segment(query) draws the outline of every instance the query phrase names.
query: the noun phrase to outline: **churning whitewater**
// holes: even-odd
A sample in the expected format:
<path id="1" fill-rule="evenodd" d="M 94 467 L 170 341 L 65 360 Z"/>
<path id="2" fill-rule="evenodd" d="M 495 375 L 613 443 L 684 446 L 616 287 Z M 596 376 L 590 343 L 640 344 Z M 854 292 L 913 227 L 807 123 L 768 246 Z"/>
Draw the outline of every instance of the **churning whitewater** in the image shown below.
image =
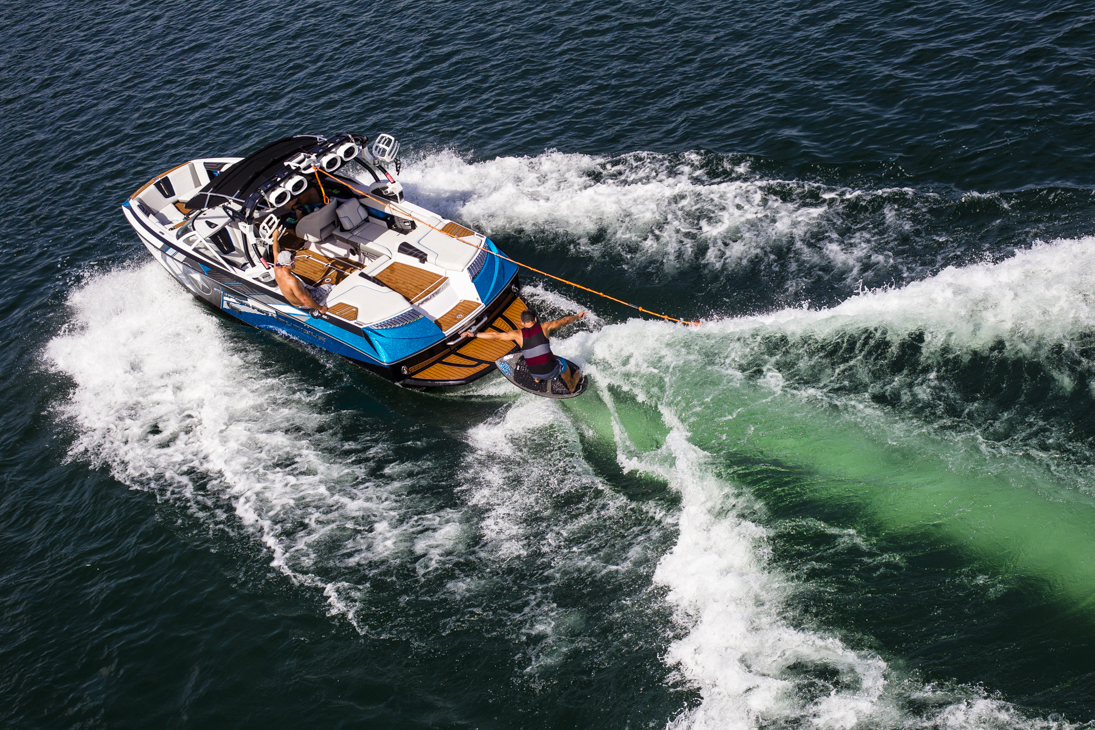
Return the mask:
<path id="1" fill-rule="evenodd" d="M 93 274 L 69 295 L 70 323 L 46 347 L 45 362 L 72 381 L 72 394 L 57 412 L 77 432 L 70 456 L 104 466 L 122 483 L 148 492 L 218 538 L 248 545 L 304 589 L 322 592 L 332 615 L 366 636 L 424 642 L 470 628 L 504 645 L 516 684 L 545 687 L 568 665 L 596 668 L 636 654 L 680 699 L 670 727 L 1056 727 L 1064 721 L 1031 718 L 978 683 L 923 681 L 869 641 L 801 608 L 813 589 L 803 565 L 776 555 L 792 522 L 767 503 L 777 496 L 786 504 L 824 498 L 850 504 L 858 516 L 845 522 L 815 519 L 816 529 L 901 568 L 871 536 L 929 531 L 991 585 L 1034 575 L 1061 601 L 1080 601 L 1095 584 L 1088 440 L 1070 434 L 1067 414 L 1038 407 L 1029 391 L 1090 405 L 1095 396 L 1088 350 L 1075 347 L 1094 327 L 1092 239 L 1040 242 L 1003 259 L 954 263 L 954 247 L 943 240 L 930 262 L 901 255 L 902 232 L 963 201 L 910 190 L 863 191 L 759 178 L 746 159 L 636 153 L 609 159 L 558 153 L 469 163 L 447 150 L 418 160 L 404 172 L 409 197 L 496 236 L 529 234 L 546 254 L 658 276 L 693 268 L 714 283 L 726 269 L 767 268 L 782 284 L 786 309 L 749 316 L 719 316 L 718 295 L 708 321 L 696 329 L 595 314 L 555 347 L 591 374 L 590 392 L 571 405 L 515 394 L 492 378 L 459 392 L 428 396 L 438 403 L 490 404 L 483 419 L 438 429 L 387 413 L 342 410 L 332 389 L 358 375 L 327 355 L 219 320 L 150 263 Z M 523 292 L 543 312 L 575 311 L 574 293 L 535 283 Z M 969 372 L 985 367 L 1026 379 L 1005 393 L 967 384 Z M 840 272 L 834 289 L 822 289 L 804 271 Z M 268 351 L 293 348 L 293 363 L 271 362 Z"/>
<path id="2" fill-rule="evenodd" d="M 1006 195 L 957 195 L 949 190 L 914 190 L 910 188 L 855 189 L 829 182 L 771 179 L 755 172 L 752 158 L 693 152 L 674 155 L 638 152 L 608 158 L 551 151 L 536 157 L 505 157 L 471 164 L 450 150 L 428 156 L 407 167 L 402 178 L 408 196 L 447 216 L 468 221 L 492 237 L 519 235 L 530 239 L 553 260 L 578 259 L 593 271 L 618 270 L 625 276 L 668 283 L 695 274 L 715 302 L 737 303 L 744 293 L 759 285 L 772 288 L 772 296 L 790 306 L 832 306 L 858 291 L 897 286 L 931 276 L 949 265 L 964 265 L 987 255 L 984 241 L 957 235 L 940 222 L 962 214 L 1006 211 L 1011 207 Z M 724 305 L 711 309 L 711 317 L 722 317 Z"/>

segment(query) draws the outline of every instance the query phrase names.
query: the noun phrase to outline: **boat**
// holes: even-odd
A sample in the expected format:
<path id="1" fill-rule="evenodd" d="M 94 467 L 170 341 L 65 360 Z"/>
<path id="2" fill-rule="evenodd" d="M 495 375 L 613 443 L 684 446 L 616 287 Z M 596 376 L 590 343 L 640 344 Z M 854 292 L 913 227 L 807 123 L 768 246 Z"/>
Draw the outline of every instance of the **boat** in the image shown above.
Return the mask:
<path id="1" fill-rule="evenodd" d="M 365 136 L 350 133 L 331 136 L 299 135 L 277 140 L 243 157 L 213 157 L 188 161 L 150 179 L 121 205 L 125 216 L 154 258 L 197 298 L 239 321 L 298 340 L 348 359 L 397 384 L 416 389 L 467 384 L 495 370 L 495 361 L 511 351 L 513 342 L 460 337 L 464 331 L 508 331 L 518 328 L 525 303 L 519 295 L 517 269 L 489 238 L 404 199 L 404 189 L 396 177 L 400 170 L 399 145 L 391 135 L 379 134 L 371 145 Z M 275 281 L 273 247 L 277 233 L 283 248 L 297 249 L 293 271 L 306 285 L 328 289 L 325 313 L 295 306 L 284 296 Z"/>

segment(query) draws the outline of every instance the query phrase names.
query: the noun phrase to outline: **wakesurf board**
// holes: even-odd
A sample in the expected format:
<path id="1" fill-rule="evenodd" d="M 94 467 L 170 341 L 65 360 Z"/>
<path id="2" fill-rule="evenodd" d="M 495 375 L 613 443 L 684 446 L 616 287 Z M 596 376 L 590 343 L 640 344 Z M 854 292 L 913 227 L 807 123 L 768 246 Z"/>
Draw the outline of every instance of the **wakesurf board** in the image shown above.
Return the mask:
<path id="1" fill-rule="evenodd" d="M 564 363 L 564 370 L 556 377 L 548 381 L 538 381 L 531 375 L 520 352 L 514 352 L 495 361 L 497 368 L 509 381 L 522 390 L 539 396 L 557 399 L 571 398 L 582 394 L 587 388 L 588 378 L 581 373 L 577 365 L 567 359 L 556 357 Z"/>

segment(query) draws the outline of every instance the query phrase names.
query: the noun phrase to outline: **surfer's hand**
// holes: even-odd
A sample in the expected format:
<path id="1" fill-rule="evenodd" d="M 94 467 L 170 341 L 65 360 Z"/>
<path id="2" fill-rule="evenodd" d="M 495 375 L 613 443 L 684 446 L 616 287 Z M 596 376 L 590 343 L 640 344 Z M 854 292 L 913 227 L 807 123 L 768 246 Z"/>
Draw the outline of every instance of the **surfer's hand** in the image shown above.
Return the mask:
<path id="1" fill-rule="evenodd" d="M 581 320 L 585 318 L 586 312 L 587 311 L 582 311 L 576 315 L 576 319 Z"/>
<path id="2" fill-rule="evenodd" d="M 465 331 L 460 334 L 461 337 L 475 337 L 476 333 L 468 331 Z"/>

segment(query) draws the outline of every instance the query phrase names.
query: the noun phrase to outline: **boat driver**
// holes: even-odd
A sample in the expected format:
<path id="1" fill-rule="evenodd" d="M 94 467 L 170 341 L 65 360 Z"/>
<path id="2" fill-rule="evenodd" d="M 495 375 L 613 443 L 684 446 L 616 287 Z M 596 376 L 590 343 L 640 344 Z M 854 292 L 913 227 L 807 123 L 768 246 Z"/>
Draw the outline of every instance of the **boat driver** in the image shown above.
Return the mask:
<path id="1" fill-rule="evenodd" d="M 283 231 L 279 229 L 273 236 L 273 249 L 275 261 L 274 271 L 275 279 L 282 293 L 291 304 L 304 309 L 315 310 L 321 315 L 327 313 L 326 299 L 334 285 L 328 284 L 316 287 L 307 286 L 293 271 L 295 264 L 296 255 L 293 251 L 285 250 L 279 251 L 278 239 Z"/>
<path id="2" fill-rule="evenodd" d="M 467 331 L 461 333 L 461 337 L 472 337 L 480 339 L 513 341 L 520 347 L 530 374 L 538 381 L 551 380 L 560 374 L 564 366 L 562 360 L 554 355 L 550 348 L 548 337 L 555 330 L 586 317 L 586 311 L 540 324 L 536 314 L 530 310 L 526 310 L 521 313 L 522 329 L 505 332 L 482 332 L 474 333 Z"/>

